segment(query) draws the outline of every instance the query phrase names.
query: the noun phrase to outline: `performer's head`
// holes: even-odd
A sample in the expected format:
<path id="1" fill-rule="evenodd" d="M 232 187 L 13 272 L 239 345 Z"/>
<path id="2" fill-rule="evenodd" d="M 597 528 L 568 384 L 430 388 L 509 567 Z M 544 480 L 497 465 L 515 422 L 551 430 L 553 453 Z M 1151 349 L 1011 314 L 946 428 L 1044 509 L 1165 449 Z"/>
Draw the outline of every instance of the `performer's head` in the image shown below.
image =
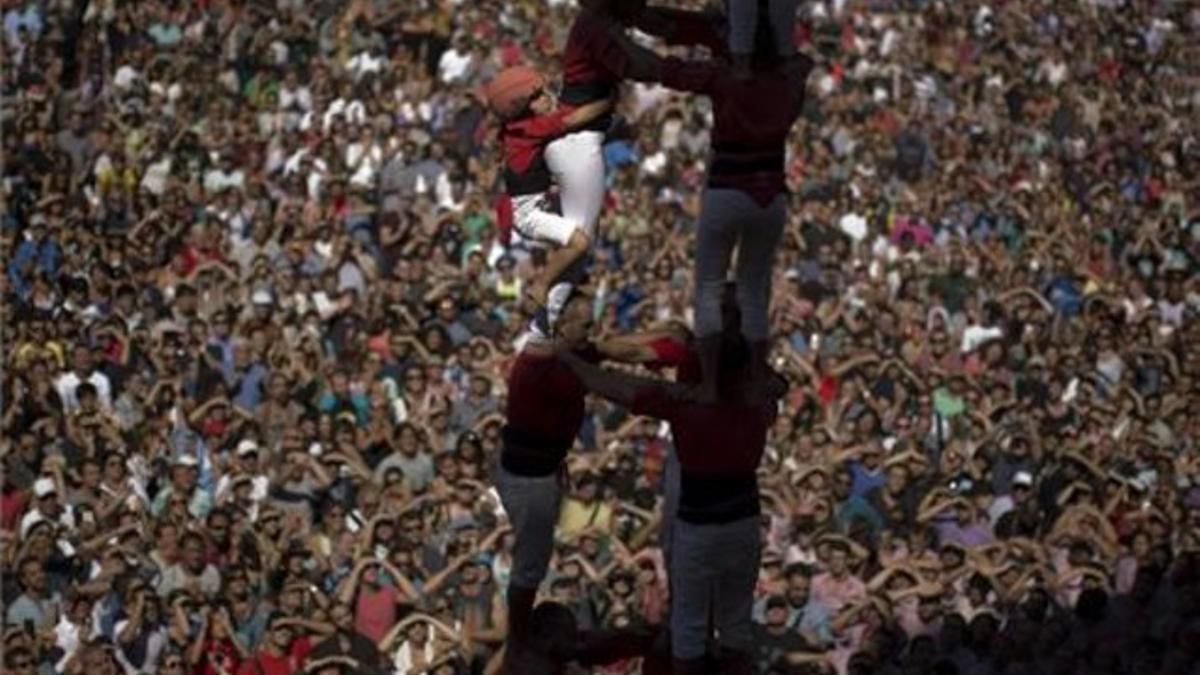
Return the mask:
<path id="1" fill-rule="evenodd" d="M 543 114 L 550 111 L 553 104 L 546 91 L 546 79 L 540 72 L 527 66 L 514 66 L 501 71 L 479 91 L 491 111 L 502 120 L 506 121 L 518 119 L 534 114 Z"/>
<path id="2" fill-rule="evenodd" d="M 553 338 L 562 345 L 569 348 L 580 346 L 586 342 L 591 331 L 593 323 L 592 297 L 576 286 L 566 301 L 553 325 Z"/>
<path id="3" fill-rule="evenodd" d="M 531 621 L 533 632 L 530 640 L 533 648 L 550 658 L 552 661 L 560 663 L 568 660 L 576 643 L 577 627 L 574 616 L 566 606 L 556 602 L 542 602 L 534 610 Z"/>

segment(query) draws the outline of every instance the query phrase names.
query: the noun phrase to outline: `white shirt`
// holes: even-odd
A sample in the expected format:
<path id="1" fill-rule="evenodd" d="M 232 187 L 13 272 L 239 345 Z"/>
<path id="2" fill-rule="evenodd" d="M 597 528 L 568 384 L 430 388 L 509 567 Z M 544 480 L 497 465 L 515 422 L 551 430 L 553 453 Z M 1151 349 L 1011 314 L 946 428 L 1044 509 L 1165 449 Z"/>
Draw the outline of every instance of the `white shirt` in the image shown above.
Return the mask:
<path id="1" fill-rule="evenodd" d="M 70 414 L 79 409 L 79 404 L 76 394 L 77 387 L 84 382 L 73 370 L 60 376 L 55 381 L 54 386 L 63 404 L 65 413 Z M 106 375 L 99 371 L 93 371 L 86 381 L 95 387 L 100 407 L 106 411 L 111 410 L 111 385 Z"/>
<path id="2" fill-rule="evenodd" d="M 34 507 L 23 516 L 20 525 L 21 534 L 23 538 L 28 534 L 29 529 L 38 523 L 50 520 L 38 508 Z M 74 530 L 75 526 L 75 520 L 73 508 L 69 505 L 63 505 L 57 524 L 70 530 Z"/>
<path id="3" fill-rule="evenodd" d="M 450 49 L 443 53 L 439 61 L 439 78 L 442 83 L 450 84 L 462 79 L 467 73 L 472 60 L 470 52 L 459 53 L 456 49 Z"/>

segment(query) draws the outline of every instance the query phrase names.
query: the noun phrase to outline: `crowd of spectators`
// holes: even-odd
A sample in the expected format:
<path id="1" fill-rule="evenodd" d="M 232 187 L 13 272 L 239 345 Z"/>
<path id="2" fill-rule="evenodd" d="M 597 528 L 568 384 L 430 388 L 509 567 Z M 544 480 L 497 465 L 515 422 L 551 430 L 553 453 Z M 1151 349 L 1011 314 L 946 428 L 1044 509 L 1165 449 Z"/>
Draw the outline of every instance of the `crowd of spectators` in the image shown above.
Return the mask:
<path id="1" fill-rule="evenodd" d="M 499 68 L 525 60 L 552 71 L 574 8 L 565 0 L 3 0 L 2 387 L 3 672 L 252 675 L 347 672 L 464 675 L 492 665 L 504 638 L 504 597 L 512 540 L 491 484 L 512 343 L 528 320 L 516 302 L 543 255 L 497 243 L 490 206 L 496 191 L 497 149 L 475 89 Z M 800 47 L 818 63 L 788 160 L 794 211 L 776 267 L 773 364 L 793 383 L 763 464 L 765 548 L 756 611 L 759 663 L 765 673 L 1200 673 L 1200 57 L 1200 7 L 1185 0 L 830 0 L 806 3 L 796 26 Z M 709 123 L 700 101 L 656 87 L 628 85 L 607 153 L 609 193 L 592 271 L 600 333 L 628 333 L 690 318 L 691 251 Z M 545 594 L 570 606 L 581 629 L 657 627 L 664 620 L 668 588 L 657 540 L 661 470 L 671 441 L 661 428 L 594 401 L 570 464 L 572 491 L 561 516 L 559 552 Z M 607 667 L 609 675 L 639 672 L 636 660 Z"/>

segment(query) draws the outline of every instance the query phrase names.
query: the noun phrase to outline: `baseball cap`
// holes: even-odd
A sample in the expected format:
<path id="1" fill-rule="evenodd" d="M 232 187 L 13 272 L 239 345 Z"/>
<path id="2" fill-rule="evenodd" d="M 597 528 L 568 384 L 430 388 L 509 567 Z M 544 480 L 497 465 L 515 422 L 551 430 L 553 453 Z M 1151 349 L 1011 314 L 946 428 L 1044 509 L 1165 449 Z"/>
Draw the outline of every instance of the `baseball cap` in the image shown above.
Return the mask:
<path id="1" fill-rule="evenodd" d="M 545 86 L 545 79 L 539 72 L 527 66 L 514 66 L 503 71 L 485 85 L 481 92 L 489 107 L 503 119 L 519 113 L 530 97 Z"/>
<path id="2" fill-rule="evenodd" d="M 240 441 L 236 447 L 236 455 L 241 456 L 256 453 L 258 452 L 258 445 L 252 440 L 246 439 L 241 441 Z"/>
<path id="3" fill-rule="evenodd" d="M 190 454 L 183 454 L 175 457 L 173 464 L 174 466 L 189 467 L 198 467 L 198 462 L 194 456 Z"/>
<path id="4" fill-rule="evenodd" d="M 1013 485 L 1015 486 L 1032 487 L 1033 483 L 1033 478 L 1030 472 L 1026 471 L 1018 471 L 1013 478 Z"/>
<path id="5" fill-rule="evenodd" d="M 39 499 L 57 493 L 56 485 L 53 479 L 49 478 L 40 478 L 34 482 L 33 488 L 35 496 Z"/>

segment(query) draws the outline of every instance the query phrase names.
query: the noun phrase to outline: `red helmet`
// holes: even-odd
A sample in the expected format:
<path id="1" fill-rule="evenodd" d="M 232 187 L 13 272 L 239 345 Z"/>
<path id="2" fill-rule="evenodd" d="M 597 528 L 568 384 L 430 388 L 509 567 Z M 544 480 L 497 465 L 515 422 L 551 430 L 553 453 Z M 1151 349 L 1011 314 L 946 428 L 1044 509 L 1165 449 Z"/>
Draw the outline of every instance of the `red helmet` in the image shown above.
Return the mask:
<path id="1" fill-rule="evenodd" d="M 503 70 L 484 86 L 483 94 L 489 108 L 497 115 L 503 118 L 509 118 L 519 113 L 528 103 L 546 84 L 545 78 L 536 70 L 527 66 L 515 66 Z"/>

